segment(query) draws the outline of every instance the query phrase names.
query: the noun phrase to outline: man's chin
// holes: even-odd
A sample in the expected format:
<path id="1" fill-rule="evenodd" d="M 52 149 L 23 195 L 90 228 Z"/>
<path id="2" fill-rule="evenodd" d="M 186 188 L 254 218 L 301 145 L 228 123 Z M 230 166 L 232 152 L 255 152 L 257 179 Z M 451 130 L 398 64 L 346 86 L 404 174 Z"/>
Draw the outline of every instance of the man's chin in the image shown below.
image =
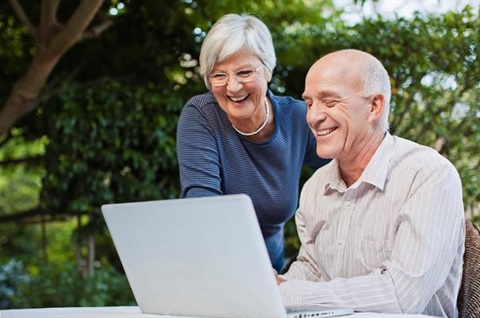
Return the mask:
<path id="1" fill-rule="evenodd" d="M 325 147 L 325 145 L 324 144 L 320 145 L 319 146 L 317 142 L 316 152 L 318 156 L 324 159 L 333 159 L 337 156 L 336 155 L 337 152 L 333 149 Z"/>

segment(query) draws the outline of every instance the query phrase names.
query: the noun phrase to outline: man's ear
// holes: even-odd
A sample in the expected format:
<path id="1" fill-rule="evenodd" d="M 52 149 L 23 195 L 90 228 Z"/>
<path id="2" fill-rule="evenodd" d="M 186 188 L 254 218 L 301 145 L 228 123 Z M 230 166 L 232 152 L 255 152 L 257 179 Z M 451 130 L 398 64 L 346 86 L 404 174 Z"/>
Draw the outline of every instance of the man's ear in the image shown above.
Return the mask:
<path id="1" fill-rule="evenodd" d="M 379 121 L 382 116 L 382 115 L 385 110 L 385 98 L 383 94 L 377 93 L 371 97 L 370 106 L 370 111 L 369 120 L 368 118 L 369 123 L 374 123 Z"/>

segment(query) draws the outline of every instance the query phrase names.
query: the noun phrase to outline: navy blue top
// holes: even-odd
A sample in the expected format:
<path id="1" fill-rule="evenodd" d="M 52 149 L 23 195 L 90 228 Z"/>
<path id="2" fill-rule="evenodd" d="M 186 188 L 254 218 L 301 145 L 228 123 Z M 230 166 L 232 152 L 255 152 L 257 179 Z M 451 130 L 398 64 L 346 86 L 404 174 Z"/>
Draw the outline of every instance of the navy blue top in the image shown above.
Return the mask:
<path id="1" fill-rule="evenodd" d="M 294 215 L 298 202 L 299 179 L 304 162 L 316 169 L 330 161 L 319 158 L 316 153 L 316 142 L 306 122 L 307 109 L 304 102 L 288 97 L 275 96 L 268 90 L 268 96 L 272 103 L 275 116 L 275 132 L 270 139 L 262 143 L 257 143 L 249 141 L 234 130 L 226 114 L 220 107 L 211 92 L 196 96 L 188 101 L 181 113 L 177 130 L 177 153 L 180 171 L 181 197 L 196 197 L 243 193 L 249 195 L 252 200 L 273 266 L 277 271 L 281 271 L 284 261 L 283 228 L 286 221 Z"/>

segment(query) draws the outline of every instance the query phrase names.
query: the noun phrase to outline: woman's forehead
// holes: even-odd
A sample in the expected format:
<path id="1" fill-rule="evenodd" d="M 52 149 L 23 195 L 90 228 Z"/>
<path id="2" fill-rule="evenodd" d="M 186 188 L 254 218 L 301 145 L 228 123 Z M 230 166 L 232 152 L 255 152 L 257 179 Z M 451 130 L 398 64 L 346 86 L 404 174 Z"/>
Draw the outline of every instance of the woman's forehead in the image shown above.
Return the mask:
<path id="1" fill-rule="evenodd" d="M 248 51 L 242 50 L 234 53 L 222 59 L 217 61 L 214 66 L 214 67 L 218 67 L 226 65 L 235 64 L 244 64 L 253 63 L 259 60 L 259 58 L 255 55 Z"/>

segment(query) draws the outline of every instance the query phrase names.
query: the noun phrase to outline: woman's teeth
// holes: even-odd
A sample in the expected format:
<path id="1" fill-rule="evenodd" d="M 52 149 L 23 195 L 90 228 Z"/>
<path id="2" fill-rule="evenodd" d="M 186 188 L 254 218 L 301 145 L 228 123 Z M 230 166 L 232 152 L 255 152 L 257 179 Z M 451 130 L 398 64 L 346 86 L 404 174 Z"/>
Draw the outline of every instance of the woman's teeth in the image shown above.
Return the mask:
<path id="1" fill-rule="evenodd" d="M 246 96 L 236 98 L 232 97 L 230 97 L 231 100 L 235 102 L 239 102 L 247 98 L 248 96 L 249 95 L 244 95 Z"/>

